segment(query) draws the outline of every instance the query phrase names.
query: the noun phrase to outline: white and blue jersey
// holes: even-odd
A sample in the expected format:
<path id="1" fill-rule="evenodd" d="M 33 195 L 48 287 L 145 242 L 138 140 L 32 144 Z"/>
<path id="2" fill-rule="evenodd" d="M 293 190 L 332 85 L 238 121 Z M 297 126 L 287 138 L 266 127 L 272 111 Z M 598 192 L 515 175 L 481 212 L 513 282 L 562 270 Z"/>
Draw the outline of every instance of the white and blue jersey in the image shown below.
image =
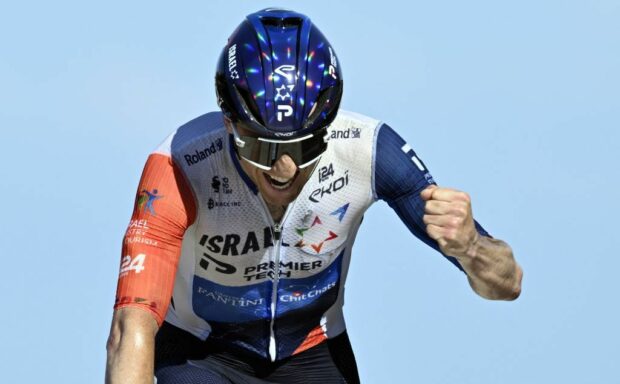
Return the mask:
<path id="1" fill-rule="evenodd" d="M 365 116 L 341 110 L 329 130 L 330 139 L 327 150 L 318 161 L 310 178 L 279 223 L 275 223 L 256 187 L 241 167 L 220 113 L 206 114 L 180 127 L 152 155 L 167 159 L 173 176 L 162 176 L 163 172 L 143 176 L 132 223 L 147 228 L 136 241 L 134 230 L 131 244 L 126 244 L 126 266 L 117 298 L 117 307 L 128 305 L 144 305 L 166 321 L 199 337 L 274 360 L 279 360 L 305 350 L 344 331 L 343 304 L 344 288 L 356 233 L 369 206 L 378 200 L 385 200 L 415 236 L 438 251 L 438 244 L 426 234 L 423 221 L 424 205 L 419 193 L 434 181 L 426 166 L 409 145 L 387 125 Z M 176 272 L 170 293 L 158 286 L 157 298 L 151 298 L 148 290 L 140 291 L 141 279 L 148 279 L 147 268 L 161 270 L 160 264 L 174 252 L 179 259 L 164 264 Z M 166 198 L 179 195 L 184 202 L 177 208 L 166 208 Z M 192 217 L 186 220 L 166 219 L 166 211 L 173 217 L 179 210 Z M 157 250 L 168 247 L 176 249 L 171 238 L 179 238 L 178 251 L 162 254 Z M 181 234 L 166 238 L 161 232 L 172 226 Z M 163 198 L 154 201 L 140 191 L 155 191 Z M 136 255 L 140 251 L 142 274 L 136 272 Z M 161 182 L 162 177 L 175 178 L 173 182 Z M 172 298 L 170 307 L 163 302 L 167 296 Z M 462 270 L 455 258 L 447 258 Z M 145 209 L 145 201 L 151 204 L 151 210 Z M 478 224 L 479 233 L 487 234 Z"/>

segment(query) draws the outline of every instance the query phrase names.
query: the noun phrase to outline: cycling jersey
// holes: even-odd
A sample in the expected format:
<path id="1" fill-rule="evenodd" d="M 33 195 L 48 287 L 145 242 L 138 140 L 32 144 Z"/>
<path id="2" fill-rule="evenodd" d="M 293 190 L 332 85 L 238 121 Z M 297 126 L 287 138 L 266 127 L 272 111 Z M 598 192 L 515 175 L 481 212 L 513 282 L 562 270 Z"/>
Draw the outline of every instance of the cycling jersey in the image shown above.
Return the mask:
<path id="1" fill-rule="evenodd" d="M 160 325 L 165 321 L 203 340 L 208 338 L 224 345 L 275 361 L 300 353 L 346 331 L 342 312 L 344 289 L 353 242 L 365 211 L 374 202 L 380 199 L 387 201 L 411 231 L 423 241 L 438 250 L 437 243 L 427 235 L 422 220 L 424 205 L 419 192 L 434 182 L 426 166 L 413 150 L 387 125 L 365 116 L 341 110 L 328 131 L 330 138 L 327 150 L 321 157 L 296 200 L 289 205 L 281 221 L 276 223 L 254 184 L 242 169 L 220 113 L 208 113 L 180 127 L 148 158 L 137 193 L 134 211 L 124 239 L 122 260 L 115 308 L 137 306 L 150 309 Z M 485 231 L 476 223 L 479 233 L 486 235 Z M 460 268 L 456 258 L 447 258 Z"/>

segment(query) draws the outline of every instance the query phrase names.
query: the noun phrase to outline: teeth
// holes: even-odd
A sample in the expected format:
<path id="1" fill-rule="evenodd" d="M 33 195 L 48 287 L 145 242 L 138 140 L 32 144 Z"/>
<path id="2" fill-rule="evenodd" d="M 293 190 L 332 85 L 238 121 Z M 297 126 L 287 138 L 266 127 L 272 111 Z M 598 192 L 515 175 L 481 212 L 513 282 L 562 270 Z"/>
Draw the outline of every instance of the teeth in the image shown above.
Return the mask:
<path id="1" fill-rule="evenodd" d="M 291 183 L 290 182 L 283 185 L 279 186 L 278 186 L 274 184 L 271 184 L 273 188 L 280 190 L 283 190 L 289 187 Z"/>
<path id="2" fill-rule="evenodd" d="M 287 188 L 291 185 L 294 178 L 294 177 L 289 179 L 276 177 L 273 177 L 269 175 L 266 175 L 268 180 L 269 180 L 272 187 L 279 190 L 283 190 Z"/>
<path id="3" fill-rule="evenodd" d="M 282 183 L 288 182 L 288 181 L 292 179 L 282 178 L 275 176 L 270 176 L 270 178 Z"/>

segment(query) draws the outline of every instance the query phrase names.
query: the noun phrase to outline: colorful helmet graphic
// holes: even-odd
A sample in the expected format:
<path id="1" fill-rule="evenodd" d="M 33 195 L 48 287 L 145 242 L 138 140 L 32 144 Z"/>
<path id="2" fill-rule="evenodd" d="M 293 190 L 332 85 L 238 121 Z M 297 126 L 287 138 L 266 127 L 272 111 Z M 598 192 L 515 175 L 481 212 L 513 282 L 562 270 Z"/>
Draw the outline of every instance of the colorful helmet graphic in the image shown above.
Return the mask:
<path id="1" fill-rule="evenodd" d="M 331 124 L 337 113 L 341 99 L 343 87 L 341 68 L 333 48 L 317 27 L 303 14 L 281 9 L 266 9 L 248 15 L 231 36 L 219 59 L 216 75 L 216 89 L 219 105 L 225 115 L 233 121 L 241 121 L 259 136 L 288 140 L 306 135 Z"/>

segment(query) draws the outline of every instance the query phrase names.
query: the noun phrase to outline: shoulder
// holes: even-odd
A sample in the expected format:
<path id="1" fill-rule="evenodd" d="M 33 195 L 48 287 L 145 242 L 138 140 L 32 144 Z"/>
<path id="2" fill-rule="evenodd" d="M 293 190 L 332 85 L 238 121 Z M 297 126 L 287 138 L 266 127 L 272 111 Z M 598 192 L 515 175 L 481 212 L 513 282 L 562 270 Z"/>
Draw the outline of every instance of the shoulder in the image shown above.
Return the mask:
<path id="1" fill-rule="evenodd" d="M 215 139 L 224 137 L 226 132 L 222 112 L 209 112 L 189 121 L 178 128 L 174 131 L 155 149 L 154 153 L 157 153 L 170 156 L 174 158 L 196 146 L 204 146 L 206 141 L 213 139 L 216 147 Z M 221 141 L 218 146 L 217 150 L 221 150 Z M 210 147 L 210 144 L 205 147 Z"/>
<path id="2" fill-rule="evenodd" d="M 376 133 L 381 124 L 381 121 L 361 114 L 341 109 L 333 122 L 330 126 L 328 130 L 329 139 L 333 146 L 348 150 L 358 151 L 364 148 L 371 149 L 374 141 L 376 137 Z"/>
<path id="3" fill-rule="evenodd" d="M 373 130 L 381 125 L 381 121 L 371 117 L 358 113 L 341 109 L 340 109 L 336 118 L 332 124 L 332 127 L 340 129 L 345 128 L 349 128 L 354 127 L 369 130 Z"/>

